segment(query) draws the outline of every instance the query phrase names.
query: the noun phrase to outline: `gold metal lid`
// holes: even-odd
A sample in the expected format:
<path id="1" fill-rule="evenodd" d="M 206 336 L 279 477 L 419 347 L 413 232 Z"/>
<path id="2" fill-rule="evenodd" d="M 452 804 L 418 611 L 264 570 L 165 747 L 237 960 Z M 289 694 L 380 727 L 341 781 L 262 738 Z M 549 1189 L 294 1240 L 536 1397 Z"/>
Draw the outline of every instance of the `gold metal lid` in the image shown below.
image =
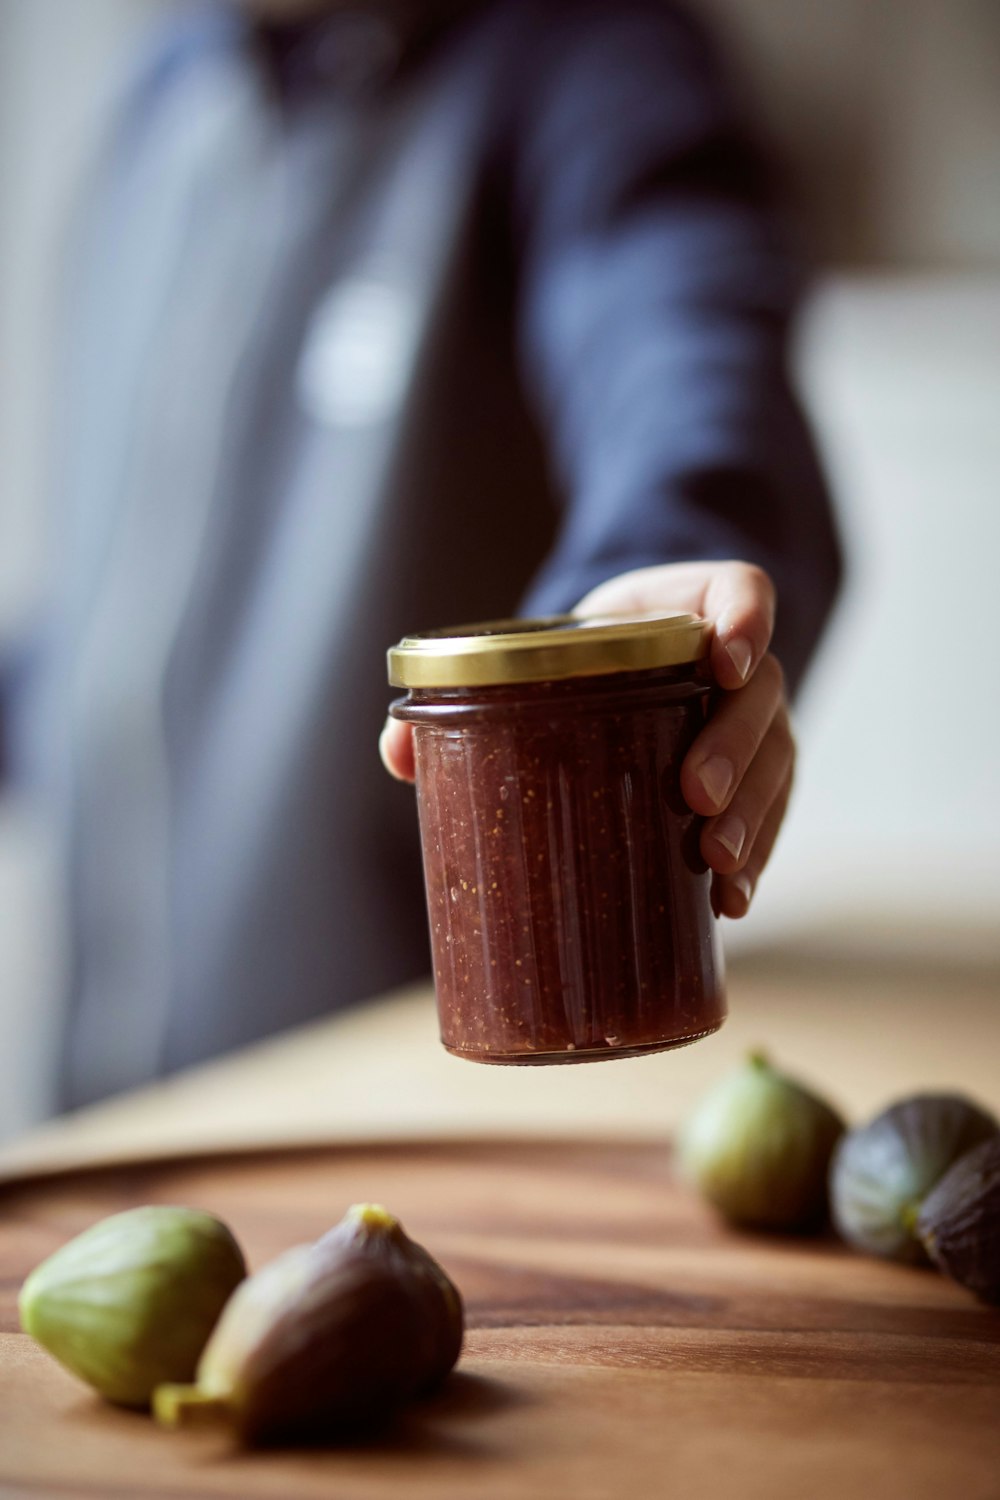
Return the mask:
<path id="1" fill-rule="evenodd" d="M 712 628 L 709 621 L 692 614 L 647 613 L 590 617 L 565 616 L 480 623 L 406 636 L 388 652 L 389 684 L 411 689 L 498 685 L 508 683 L 543 681 L 647 669 L 695 662 L 708 654 Z"/>

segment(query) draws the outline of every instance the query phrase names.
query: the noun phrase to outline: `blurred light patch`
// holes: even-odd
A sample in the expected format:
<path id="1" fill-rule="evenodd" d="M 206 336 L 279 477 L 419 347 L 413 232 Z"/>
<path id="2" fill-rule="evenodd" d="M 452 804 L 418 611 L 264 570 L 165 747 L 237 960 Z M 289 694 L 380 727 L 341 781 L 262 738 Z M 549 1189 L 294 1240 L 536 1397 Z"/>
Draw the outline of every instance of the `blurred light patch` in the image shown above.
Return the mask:
<path id="1" fill-rule="evenodd" d="M 297 373 L 297 386 L 301 403 L 315 420 L 331 426 L 366 426 L 385 421 L 396 408 L 406 389 L 417 343 L 419 318 L 416 299 L 407 287 L 386 277 L 358 276 L 336 286 L 322 303 L 309 329 Z"/>

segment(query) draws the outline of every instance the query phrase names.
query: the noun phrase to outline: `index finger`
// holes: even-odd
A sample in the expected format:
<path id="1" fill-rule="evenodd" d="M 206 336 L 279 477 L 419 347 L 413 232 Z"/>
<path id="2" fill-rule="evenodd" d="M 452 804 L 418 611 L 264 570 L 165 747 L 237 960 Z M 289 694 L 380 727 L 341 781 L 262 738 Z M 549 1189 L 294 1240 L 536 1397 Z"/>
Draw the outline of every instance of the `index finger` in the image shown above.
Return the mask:
<path id="1" fill-rule="evenodd" d="M 773 632 L 775 609 L 775 589 L 767 573 L 757 565 L 732 560 L 657 565 L 622 574 L 596 587 L 579 602 L 573 613 L 588 616 L 604 613 L 676 610 L 697 613 L 712 621 L 715 628 L 711 652 L 713 675 L 723 688 L 733 690 L 745 685 L 767 653 Z"/>
<path id="2" fill-rule="evenodd" d="M 763 569 L 750 564 L 732 563 L 717 571 L 706 588 L 703 613 L 715 623 L 715 632 L 711 650 L 711 664 L 715 678 L 723 689 L 734 690 L 745 685 L 768 652 L 774 626 L 775 606 L 775 589 L 768 575 Z"/>

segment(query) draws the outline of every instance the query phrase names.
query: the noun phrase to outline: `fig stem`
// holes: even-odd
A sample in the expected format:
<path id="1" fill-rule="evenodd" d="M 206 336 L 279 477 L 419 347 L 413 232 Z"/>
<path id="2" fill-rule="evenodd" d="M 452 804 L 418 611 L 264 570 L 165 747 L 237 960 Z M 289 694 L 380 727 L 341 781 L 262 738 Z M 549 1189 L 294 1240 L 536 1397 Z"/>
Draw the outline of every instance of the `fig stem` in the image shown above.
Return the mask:
<path id="1" fill-rule="evenodd" d="M 901 1227 L 911 1235 L 915 1236 L 921 1208 L 921 1201 L 914 1199 L 904 1204 L 899 1213 L 899 1220 Z"/>
<path id="2" fill-rule="evenodd" d="M 152 1401 L 153 1414 L 158 1422 L 165 1426 L 180 1427 L 216 1423 L 220 1418 L 228 1418 L 230 1408 L 226 1398 L 207 1394 L 196 1385 L 174 1384 L 168 1383 L 158 1386 L 154 1391 Z"/>
<path id="3" fill-rule="evenodd" d="M 748 1064 L 755 1069 L 761 1071 L 770 1069 L 770 1061 L 766 1052 L 762 1049 L 757 1048 L 750 1051 L 747 1056 Z"/>
<path id="4" fill-rule="evenodd" d="M 370 1203 L 360 1203 L 351 1206 L 345 1215 L 369 1230 L 374 1231 L 391 1232 L 399 1228 L 399 1221 L 381 1205 Z"/>

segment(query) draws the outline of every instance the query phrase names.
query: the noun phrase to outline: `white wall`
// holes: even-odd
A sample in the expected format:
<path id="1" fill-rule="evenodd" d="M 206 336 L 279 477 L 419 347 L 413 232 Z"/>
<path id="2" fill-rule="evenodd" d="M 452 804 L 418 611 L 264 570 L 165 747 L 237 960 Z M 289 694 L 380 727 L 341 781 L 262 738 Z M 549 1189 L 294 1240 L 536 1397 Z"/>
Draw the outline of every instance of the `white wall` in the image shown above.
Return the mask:
<path id="1" fill-rule="evenodd" d="M 1000 194 L 996 190 L 1000 133 L 1000 5 L 991 0 L 718 0 L 688 0 L 714 20 L 736 65 L 752 84 L 753 104 L 785 158 L 817 253 L 828 262 L 869 266 L 997 269 L 1000 265 Z"/>
<path id="2" fill-rule="evenodd" d="M 1000 556 L 1000 277 L 880 276 L 828 279 L 804 318 L 800 366 L 804 387 L 837 490 L 851 556 L 848 588 L 800 706 L 800 773 L 792 811 L 746 935 L 763 938 L 820 918 L 846 917 L 846 935 L 857 925 L 890 924 L 925 942 L 930 930 L 961 925 L 983 928 L 1000 954 L 1000 660 L 996 631 L 997 561 Z"/>

